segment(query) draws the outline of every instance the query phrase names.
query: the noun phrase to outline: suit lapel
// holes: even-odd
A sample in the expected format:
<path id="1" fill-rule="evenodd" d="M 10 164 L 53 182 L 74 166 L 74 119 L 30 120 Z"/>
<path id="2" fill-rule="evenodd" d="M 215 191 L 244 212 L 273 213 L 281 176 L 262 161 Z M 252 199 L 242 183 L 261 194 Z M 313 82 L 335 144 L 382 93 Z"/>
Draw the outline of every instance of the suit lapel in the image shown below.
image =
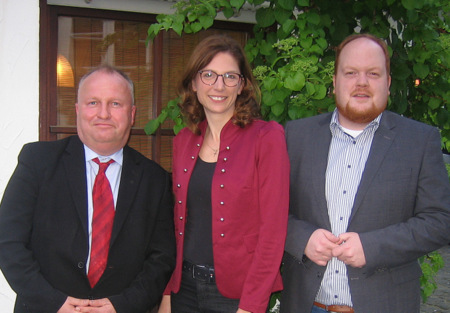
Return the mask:
<path id="1" fill-rule="evenodd" d="M 311 169 L 312 173 L 317 173 L 311 177 L 313 177 L 312 183 L 314 188 L 316 199 L 319 206 L 320 213 L 328 228 L 331 229 L 331 225 L 329 220 L 328 209 L 325 195 L 326 173 L 328 158 L 329 148 L 331 141 L 331 133 L 330 128 L 331 112 L 326 118 L 319 121 L 318 130 L 316 134 L 315 133 L 316 138 L 321 138 L 324 140 L 315 140 L 314 143 L 312 155 L 314 161 Z"/>
<path id="2" fill-rule="evenodd" d="M 112 245 L 121 229 L 132 206 L 132 202 L 136 195 L 143 171 L 141 168 L 141 163 L 137 160 L 129 147 L 125 145 L 123 152 L 123 164 L 120 183 L 115 216 L 111 239 L 111 245 Z"/>
<path id="3" fill-rule="evenodd" d="M 66 153 L 63 157 L 63 162 L 67 175 L 67 180 L 70 187 L 70 192 L 84 231 L 87 239 L 88 235 L 87 196 L 86 167 L 86 165 L 83 145 L 77 136 L 72 136 L 66 148 Z"/>
<path id="4" fill-rule="evenodd" d="M 395 125 L 390 117 L 390 113 L 385 110 L 381 119 L 380 125 L 375 133 L 370 151 L 355 199 L 350 220 L 351 220 L 359 208 L 370 185 L 372 184 L 373 180 L 378 172 L 382 162 L 386 155 L 394 139 L 396 134 L 393 130 Z"/>

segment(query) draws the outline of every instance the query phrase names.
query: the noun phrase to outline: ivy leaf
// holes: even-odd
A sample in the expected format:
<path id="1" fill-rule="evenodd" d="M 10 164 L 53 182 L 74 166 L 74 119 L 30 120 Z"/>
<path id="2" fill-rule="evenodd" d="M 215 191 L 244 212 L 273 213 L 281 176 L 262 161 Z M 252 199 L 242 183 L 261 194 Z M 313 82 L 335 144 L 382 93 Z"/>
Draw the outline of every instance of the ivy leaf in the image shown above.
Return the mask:
<path id="1" fill-rule="evenodd" d="M 189 22 L 193 22 L 193 21 L 197 20 L 198 16 L 194 11 L 193 13 L 189 13 L 187 17 Z"/>
<path id="2" fill-rule="evenodd" d="M 308 0 L 298 0 L 297 2 L 300 7 L 306 7 L 310 6 L 310 1 Z"/>
<path id="3" fill-rule="evenodd" d="M 207 11 L 208 11 L 208 15 L 214 18 L 215 16 L 216 18 L 217 13 L 216 9 L 209 3 L 205 1 L 206 2 L 203 2 L 206 7 Z"/>
<path id="4" fill-rule="evenodd" d="M 323 85 L 315 85 L 315 93 L 312 98 L 317 100 L 321 100 L 321 99 L 325 98 L 325 97 L 327 93 L 327 88 Z"/>
<path id="5" fill-rule="evenodd" d="M 190 24 L 191 26 L 191 30 L 192 28 L 193 33 L 196 33 L 202 29 L 202 25 L 201 24 L 197 22 L 198 23 L 194 23 Z"/>
<path id="6" fill-rule="evenodd" d="M 429 74 L 430 70 L 428 65 L 421 63 L 415 63 L 413 67 L 414 72 L 419 78 L 424 79 Z"/>
<path id="7" fill-rule="evenodd" d="M 392 70 L 394 78 L 403 81 L 401 80 L 406 80 L 411 74 L 411 72 L 407 65 L 404 63 L 394 63 L 393 69 Z"/>
<path id="8" fill-rule="evenodd" d="M 286 10 L 278 8 L 276 8 L 273 12 L 274 17 L 275 15 L 276 22 L 277 20 L 279 24 L 283 24 L 288 20 L 290 19 L 292 15 L 292 11 L 290 10 Z"/>
<path id="9" fill-rule="evenodd" d="M 312 24 L 314 25 L 318 25 L 319 24 L 321 19 L 320 20 L 320 15 L 315 12 L 309 12 L 309 14 L 307 16 L 307 21 Z"/>
<path id="10" fill-rule="evenodd" d="M 263 28 L 271 26 L 275 21 L 275 17 L 273 13 L 271 8 L 261 8 L 257 10 L 255 16 L 257 22 L 260 27 Z"/>
<path id="11" fill-rule="evenodd" d="M 428 106 L 433 110 L 437 109 L 440 106 L 441 102 L 442 101 L 437 98 L 431 98 L 429 102 L 428 101 Z"/>
<path id="12" fill-rule="evenodd" d="M 313 39 L 311 38 L 313 37 L 309 37 L 305 38 L 300 41 L 300 45 L 305 49 L 309 49 L 311 47 Z"/>
<path id="13" fill-rule="evenodd" d="M 263 84 L 264 88 L 268 91 L 270 91 L 276 88 L 278 83 L 277 79 L 276 79 L 272 77 L 268 77 L 264 79 Z"/>
<path id="14" fill-rule="evenodd" d="M 289 19 L 282 24 L 283 31 L 286 33 L 289 33 L 294 29 L 296 22 L 295 20 Z"/>
<path id="15" fill-rule="evenodd" d="M 404 8 L 408 10 L 420 9 L 422 8 L 424 4 L 424 0 L 403 0 L 401 1 Z"/>
<path id="16" fill-rule="evenodd" d="M 241 10 L 240 9 L 243 5 L 245 1 L 246 0 L 230 0 L 230 2 L 231 6 L 235 7 L 237 10 Z"/>
<path id="17" fill-rule="evenodd" d="M 271 44 L 266 41 L 262 41 L 260 45 L 260 53 L 263 55 L 271 55 L 274 51 L 272 44 Z"/>
<path id="18" fill-rule="evenodd" d="M 277 3 L 280 7 L 286 10 L 293 11 L 296 3 L 296 0 L 278 0 Z"/>
<path id="19" fill-rule="evenodd" d="M 231 8 L 227 8 L 229 7 L 225 8 L 224 8 L 222 12 L 223 12 L 224 16 L 228 19 L 232 17 L 233 17 L 234 13 L 234 10 Z"/>
<path id="20" fill-rule="evenodd" d="M 316 41 L 317 45 L 323 50 L 324 50 L 328 47 L 328 43 L 326 39 L 322 38 L 317 38 Z"/>
<path id="21" fill-rule="evenodd" d="M 310 96 L 314 94 L 315 93 L 315 89 L 313 84 L 309 82 L 306 82 L 306 87 L 307 95 Z"/>
<path id="22" fill-rule="evenodd" d="M 207 29 L 213 25 L 214 19 L 213 17 L 209 16 L 200 16 L 199 18 L 199 22 L 204 29 Z"/>
<path id="23" fill-rule="evenodd" d="M 305 84 L 305 76 L 300 72 L 296 72 L 293 76 L 289 76 L 285 79 L 284 84 L 285 87 L 291 90 L 296 91 L 301 91 Z"/>
<path id="24" fill-rule="evenodd" d="M 158 128 L 160 124 L 158 120 L 157 119 L 153 119 L 149 121 L 148 121 L 144 128 L 144 130 L 147 135 L 151 135 L 155 133 Z"/>
<path id="25" fill-rule="evenodd" d="M 166 119 L 168 115 L 167 111 L 163 110 L 160 115 L 156 118 L 151 120 L 145 125 L 144 130 L 147 135 L 150 135 L 155 133 L 159 127 Z"/>
<path id="26" fill-rule="evenodd" d="M 271 110 L 274 115 L 278 117 L 279 116 L 284 112 L 285 108 L 284 104 L 282 103 L 279 103 L 275 104 L 275 105 L 271 107 Z"/>
<path id="27" fill-rule="evenodd" d="M 172 29 L 180 36 L 181 36 L 183 28 L 183 24 L 181 23 L 176 23 L 172 24 Z"/>
<path id="28" fill-rule="evenodd" d="M 175 135 L 179 133 L 178 132 L 182 130 L 185 126 L 184 124 L 180 124 L 178 125 L 174 125 L 173 128 Z"/>

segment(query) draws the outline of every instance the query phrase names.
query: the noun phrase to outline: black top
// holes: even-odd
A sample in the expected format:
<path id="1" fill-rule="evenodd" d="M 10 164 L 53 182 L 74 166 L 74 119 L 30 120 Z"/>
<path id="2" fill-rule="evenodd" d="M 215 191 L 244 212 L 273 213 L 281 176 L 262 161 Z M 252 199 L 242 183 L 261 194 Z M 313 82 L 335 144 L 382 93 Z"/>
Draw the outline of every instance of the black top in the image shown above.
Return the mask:
<path id="1" fill-rule="evenodd" d="M 216 163 L 208 163 L 198 158 L 189 183 L 187 198 L 187 215 L 184 245 L 184 258 L 195 264 L 210 265 L 214 265 L 212 245 L 212 215 L 211 192 L 212 179 L 214 174 Z"/>

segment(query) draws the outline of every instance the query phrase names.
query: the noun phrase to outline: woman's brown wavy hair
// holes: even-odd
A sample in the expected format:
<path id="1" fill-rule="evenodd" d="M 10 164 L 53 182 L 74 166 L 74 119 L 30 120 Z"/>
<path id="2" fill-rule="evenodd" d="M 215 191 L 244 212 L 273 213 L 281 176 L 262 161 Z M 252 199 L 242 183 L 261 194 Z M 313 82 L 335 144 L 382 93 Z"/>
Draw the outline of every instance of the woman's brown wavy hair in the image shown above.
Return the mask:
<path id="1" fill-rule="evenodd" d="M 242 82 L 243 86 L 241 94 L 237 96 L 233 121 L 238 126 L 243 127 L 261 116 L 260 111 L 260 90 L 253 76 L 252 71 L 246 57 L 243 49 L 238 42 L 231 38 L 223 35 L 212 35 L 201 41 L 194 50 L 188 62 L 178 88 L 178 92 L 181 99 L 180 108 L 186 124 L 194 134 L 200 134 L 198 124 L 206 118 L 202 104 L 198 100 L 196 92 L 193 92 L 192 83 L 199 71 L 206 67 L 218 53 L 229 53 L 236 61 L 239 67 L 240 72 L 244 77 Z"/>

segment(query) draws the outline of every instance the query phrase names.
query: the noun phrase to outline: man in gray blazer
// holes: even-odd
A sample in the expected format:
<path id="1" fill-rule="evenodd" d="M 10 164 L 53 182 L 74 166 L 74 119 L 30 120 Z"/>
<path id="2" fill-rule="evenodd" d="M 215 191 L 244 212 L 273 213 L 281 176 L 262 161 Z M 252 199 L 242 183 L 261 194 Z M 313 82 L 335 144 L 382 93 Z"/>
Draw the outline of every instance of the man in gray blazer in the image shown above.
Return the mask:
<path id="1" fill-rule="evenodd" d="M 20 154 L 17 167 L 5 191 L 0 208 L 0 267 L 12 288 L 17 294 L 14 313 L 66 313 L 70 312 L 123 313 L 145 313 L 158 303 L 175 265 L 175 243 L 173 223 L 173 206 L 170 175 L 158 165 L 127 145 L 136 110 L 133 97 L 133 84 L 123 72 L 111 67 L 104 66 L 84 76 L 80 83 L 76 107 L 78 136 L 72 136 L 54 142 L 38 142 L 25 145 Z M 100 213 L 99 223 L 94 223 L 99 212 L 95 195 L 97 177 L 102 177 L 103 195 L 108 194 L 109 203 L 100 207 L 107 210 L 107 214 Z M 110 163 L 105 171 L 99 171 L 106 163 Z M 108 220 L 97 232 L 97 225 Z"/>
<path id="2" fill-rule="evenodd" d="M 347 37 L 337 49 L 334 82 L 336 108 L 335 112 L 290 122 L 286 125 L 286 136 L 291 165 L 290 212 L 283 271 L 284 289 L 281 300 L 281 313 L 337 312 L 356 313 L 405 313 L 420 312 L 420 268 L 417 258 L 450 242 L 450 187 L 441 152 L 439 132 L 436 128 L 414 121 L 385 110 L 388 99 L 391 77 L 388 51 L 385 42 L 368 34 Z"/>

